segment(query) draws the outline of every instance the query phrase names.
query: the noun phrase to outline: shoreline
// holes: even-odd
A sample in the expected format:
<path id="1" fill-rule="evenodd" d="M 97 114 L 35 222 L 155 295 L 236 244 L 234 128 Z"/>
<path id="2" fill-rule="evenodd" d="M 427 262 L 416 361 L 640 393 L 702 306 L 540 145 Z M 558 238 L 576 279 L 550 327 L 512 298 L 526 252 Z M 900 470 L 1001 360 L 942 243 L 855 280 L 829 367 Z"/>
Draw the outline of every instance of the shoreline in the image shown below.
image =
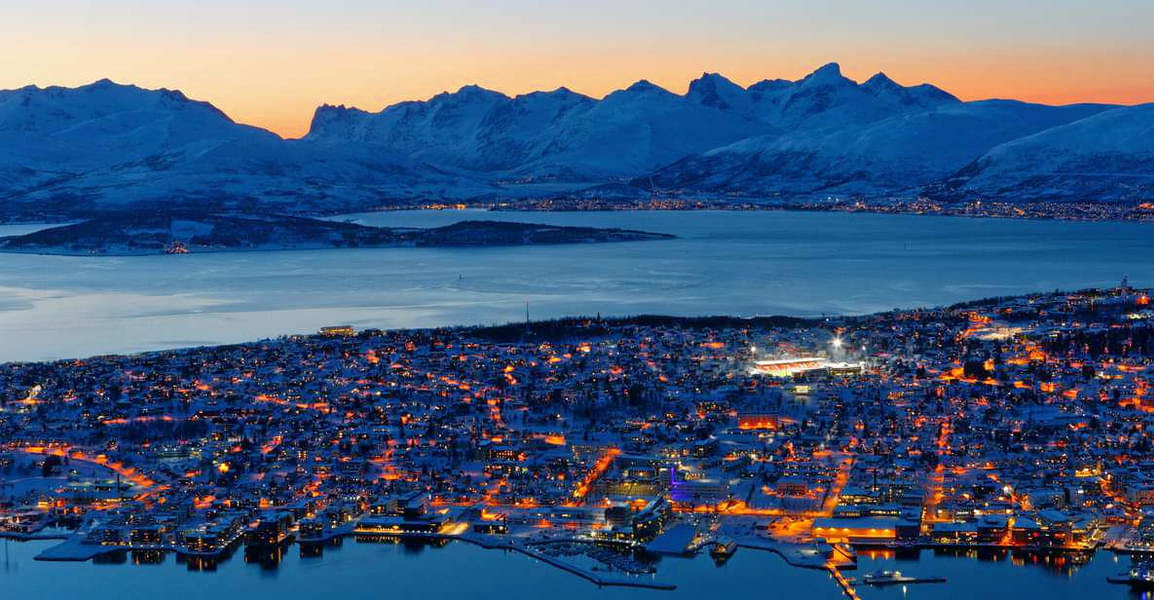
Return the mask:
<path id="1" fill-rule="evenodd" d="M 76 258 L 136 258 L 140 257 L 235 254 L 324 251 L 331 250 L 400 250 L 423 249 L 446 250 L 468 250 L 494 248 L 518 248 L 525 247 L 616 244 L 674 240 L 678 238 L 674 235 L 639 231 L 655 237 L 649 238 L 602 240 L 594 240 L 578 242 L 552 242 L 517 244 L 434 245 L 423 246 L 414 244 L 344 246 L 325 245 L 272 248 L 224 248 L 218 249 L 200 248 L 184 253 L 174 253 L 150 251 L 128 252 L 83 252 L 28 250 L 16 250 L 0 247 L 0 254 L 67 257 Z"/>
<path id="2" fill-rule="evenodd" d="M 1154 208 L 1122 207 L 1105 203 L 1053 203 L 1059 206 L 1074 206 L 1082 208 L 1131 209 L 1118 216 L 1098 218 L 1056 214 L 1051 209 L 1029 212 L 1016 203 L 994 203 L 1007 211 L 972 211 L 969 204 L 932 209 L 907 205 L 900 202 L 868 204 L 835 203 L 831 204 L 806 203 L 744 202 L 728 203 L 705 200 L 697 201 L 624 201 L 561 198 L 557 199 L 539 199 L 526 202 L 482 201 L 448 205 L 432 203 L 399 205 L 325 215 L 331 217 L 347 214 L 376 213 L 407 211 L 435 211 L 472 210 L 519 213 L 650 212 L 692 212 L 705 211 L 728 212 L 801 212 L 863 214 L 902 216 L 929 216 L 1020 221 L 1045 221 L 1103 223 L 1127 222 L 1138 223 L 1154 223 Z M 557 206 L 552 202 L 567 203 Z M 1016 207 L 1022 214 L 1013 211 Z"/>
<path id="3" fill-rule="evenodd" d="M 430 541 L 463 542 L 488 550 L 512 551 L 570 573 L 601 587 L 616 587 L 639 588 L 670 591 L 676 589 L 677 585 L 656 581 L 635 580 L 622 577 L 610 577 L 578 566 L 541 552 L 536 552 L 526 543 L 520 543 L 516 540 L 500 540 L 467 533 L 456 535 L 435 533 L 423 534 L 417 533 L 395 534 L 358 533 L 353 528 L 342 528 L 315 540 L 302 540 L 294 538 L 285 544 L 286 549 L 294 543 L 301 546 L 310 545 L 323 545 L 333 541 L 351 537 L 355 540 L 359 538 L 402 539 Z M 12 539 L 18 542 L 47 541 L 62 539 L 62 543 L 49 547 L 34 556 L 33 560 L 45 562 L 68 563 L 88 562 L 98 557 L 121 552 L 164 552 L 186 557 L 230 560 L 233 554 L 243 546 L 238 537 L 214 552 L 197 552 L 169 545 L 123 546 L 109 546 L 86 543 L 77 535 L 21 536 L 0 534 L 0 538 Z"/>
<path id="4" fill-rule="evenodd" d="M 851 203 L 840 201 L 829 203 L 780 202 L 720 202 L 709 200 L 605 200 L 561 197 L 523 200 L 468 200 L 457 203 L 426 202 L 302 213 L 294 216 L 319 219 L 331 219 L 347 215 L 415 211 L 438 212 L 472 210 L 488 212 L 529 213 L 660 212 L 802 212 L 912 216 L 916 217 L 927 216 L 1018 221 L 1048 221 L 1090 223 L 1154 223 L 1154 206 L 1146 202 L 1133 206 L 1091 202 L 1055 202 L 1043 209 L 1032 203 L 992 202 L 998 211 L 980 208 L 981 201 L 928 207 L 905 201 L 889 203 Z M 0 226 L 68 225 L 109 216 L 108 212 L 79 217 L 73 216 L 0 219 Z M 1060 213 L 1055 209 L 1072 207 L 1078 210 L 1101 209 L 1116 214 L 1098 217 Z"/>
<path id="5" fill-rule="evenodd" d="M 569 573 L 600 587 L 623 587 L 671 591 L 677 589 L 677 585 L 660 581 L 647 581 L 605 575 L 567 562 L 559 558 L 533 550 L 533 543 L 518 539 L 502 539 L 484 534 L 405 533 L 401 534 L 359 533 L 348 526 L 317 539 L 301 540 L 293 536 L 282 545 L 286 549 L 292 546 L 324 546 L 334 541 L 352 538 L 359 542 L 360 538 L 455 542 L 459 541 L 487 550 L 511 551 Z M 849 543 L 854 555 L 842 555 L 839 561 L 804 554 L 801 550 L 813 544 L 792 543 L 760 538 L 744 538 L 736 541 L 737 547 L 774 554 L 791 567 L 835 573 L 858 568 L 856 555 L 862 550 L 880 547 L 913 551 L 964 550 L 989 550 L 1030 553 L 1095 555 L 1102 552 L 1117 556 L 1135 554 L 1133 552 L 1100 544 L 1096 547 L 1083 549 L 1003 546 L 987 544 L 943 544 L 931 542 L 921 542 L 890 546 L 880 546 L 869 543 Z M 151 545 L 128 547 L 117 547 L 86 543 L 77 535 L 52 534 L 44 535 L 1 532 L 0 538 L 20 542 L 50 541 L 64 539 L 62 543 L 47 548 L 32 558 L 36 561 L 58 563 L 72 563 L 89 562 L 99 557 L 121 552 L 164 552 L 188 558 L 203 558 L 224 561 L 232 560 L 237 551 L 246 548 L 238 536 L 216 552 L 196 552 L 169 545 Z M 698 559 L 700 552 L 695 550 L 688 558 Z"/>
<path id="6" fill-rule="evenodd" d="M 704 328 L 720 326 L 813 327 L 825 323 L 850 323 L 899 311 L 927 311 L 948 310 L 980 306 L 1008 298 L 1042 297 L 1054 294 L 1073 294 L 1098 292 L 1101 288 L 1086 287 L 1066 290 L 1060 289 L 1002 296 L 990 296 L 935 306 L 914 306 L 891 310 L 861 313 L 825 314 L 820 316 L 770 315 L 736 315 L 714 314 L 687 315 L 642 313 L 626 315 L 599 315 L 577 314 L 528 321 L 529 326 L 570 329 L 581 323 L 598 320 L 608 326 L 660 324 L 692 328 Z M 241 347 L 266 342 L 281 342 L 322 337 L 317 331 L 304 333 L 281 333 L 263 338 L 247 339 L 235 342 L 180 346 L 148 350 L 119 352 L 114 351 L 83 356 L 69 356 L 46 359 L 0 361 L 0 366 L 20 364 L 49 364 L 101 358 L 125 358 L 189 352 L 208 349 Z M 504 323 L 459 323 L 426 327 L 378 328 L 365 328 L 357 333 L 421 332 L 450 331 L 472 333 L 482 338 L 498 340 L 507 335 L 518 336 L 525 331 L 526 321 L 508 321 Z M 556 334 L 538 332 L 537 335 L 548 337 Z M 1154 287 L 1147 292 L 1154 294 Z"/>
<path id="7" fill-rule="evenodd" d="M 428 248 L 473 248 L 568 245 L 677 239 L 675 235 L 622 228 L 540 224 L 500 220 L 468 220 L 436 227 L 390 227 L 362 225 L 348 221 L 281 215 L 173 211 L 169 213 L 145 214 L 129 212 L 90 219 L 79 223 L 54 226 L 0 238 L 0 253 L 89 257 L 106 256 L 111 257 L 236 252 L 271 252 L 293 250 Z"/>

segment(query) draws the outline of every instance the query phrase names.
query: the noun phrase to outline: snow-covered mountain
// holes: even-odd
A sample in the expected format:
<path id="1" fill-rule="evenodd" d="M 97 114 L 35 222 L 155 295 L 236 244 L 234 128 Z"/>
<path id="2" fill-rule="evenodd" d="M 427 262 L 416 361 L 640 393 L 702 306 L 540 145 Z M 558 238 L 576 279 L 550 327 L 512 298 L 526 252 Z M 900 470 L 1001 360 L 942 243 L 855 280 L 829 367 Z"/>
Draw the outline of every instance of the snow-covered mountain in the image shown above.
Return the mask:
<path id="1" fill-rule="evenodd" d="M 900 86 L 882 73 L 878 73 L 866 82 L 859 84 L 843 75 L 837 63 L 829 63 L 797 82 L 768 81 L 752 85 L 749 90 L 756 99 L 755 108 L 761 118 L 777 124 L 779 131 L 811 130 L 828 131 L 861 125 L 896 115 L 958 103 L 957 98 L 933 86 L 927 84 L 911 87 Z"/>
<path id="2" fill-rule="evenodd" d="M 643 80 L 598 100 L 563 89 L 510 97 L 474 86 L 467 86 L 454 93 L 440 94 L 424 102 L 403 102 L 373 113 L 342 107 L 323 106 L 317 112 L 305 141 L 335 147 L 351 143 L 366 145 L 438 164 L 505 177 L 526 177 L 596 182 L 606 178 L 636 175 L 690 154 L 728 143 L 767 129 L 767 125 L 751 118 L 748 114 L 697 101 L 694 97 L 677 95 Z"/>
<path id="3" fill-rule="evenodd" d="M 596 182 L 646 173 L 683 158 L 754 136 L 802 130 L 829 131 L 860 125 L 896 115 L 959 102 L 956 98 L 932 86 L 902 87 L 881 74 L 860 85 L 843 76 L 838 65 L 832 62 L 799 81 L 766 81 L 744 88 L 713 72 L 692 81 L 686 95 L 675 94 L 644 80 L 597 100 L 562 89 L 513 97 L 471 86 L 421 102 L 403 102 L 374 113 L 343 107 L 324 106 L 318 109 L 306 141 L 333 147 L 351 143 L 369 145 L 429 162 L 499 176 Z"/>
<path id="4" fill-rule="evenodd" d="M 211 104 L 189 100 L 179 91 L 162 90 L 150 91 L 133 86 L 119 85 L 106 79 L 77 88 L 50 87 L 43 89 L 32 86 L 10 91 L 0 91 L 0 156 L 31 167 L 60 165 L 99 166 L 106 164 L 110 154 L 125 162 L 143 159 L 171 148 L 208 140 L 243 140 L 264 141 L 278 139 L 273 133 L 252 127 L 238 125 Z"/>
<path id="5" fill-rule="evenodd" d="M 965 102 L 931 85 L 902 86 L 880 73 L 861 83 L 848 79 L 833 62 L 796 81 L 769 79 L 744 87 L 716 73 L 704 73 L 680 95 L 643 80 L 596 100 L 564 88 L 512 97 L 471 85 L 421 101 L 401 102 L 374 113 L 342 106 L 320 106 L 304 139 L 286 140 L 265 130 L 236 123 L 217 108 L 170 90 L 148 90 L 103 80 L 79 88 L 33 87 L 0 92 L 0 218 L 73 217 L 152 206 L 309 213 L 372 208 L 398 202 L 584 193 L 585 189 L 639 195 L 658 189 L 761 198 L 784 195 L 889 197 L 928 193 L 948 197 L 1127 199 L 1150 199 L 1153 147 L 1151 105 L 1124 108 L 1102 105 L 1047 106 L 1006 100 Z"/>
<path id="6" fill-rule="evenodd" d="M 1089 199 L 1108 200 L 1147 200 L 1154 197 L 1154 103 L 1103 111 L 1084 119 L 1049 129 L 995 146 L 958 174 L 957 182 L 965 192 L 983 197 L 1010 199 L 1025 197 L 1055 200 Z"/>
<path id="7" fill-rule="evenodd" d="M 1010 101 L 995 100 L 967 103 L 949 101 L 928 109 L 906 112 L 878 120 L 862 119 L 835 127 L 821 126 L 750 138 L 676 162 L 637 182 L 642 187 L 652 182 L 660 188 L 688 188 L 701 191 L 754 194 L 865 194 L 894 193 L 913 189 L 951 175 L 998 144 L 1086 117 L 1109 108 L 1101 105 L 1081 105 L 1054 107 Z"/>
<path id="8" fill-rule="evenodd" d="M 0 216 L 53 216 L 82 215 L 119 210 L 127 206 L 176 205 L 311 211 L 323 209 L 358 208 L 398 198 L 455 197 L 491 192 L 491 186 L 400 156 L 373 152 L 352 145 L 337 149 L 323 149 L 299 141 L 285 140 L 268 131 L 235 123 L 209 103 L 190 100 L 178 91 L 146 90 L 104 80 L 76 88 L 26 88 L 0 92 Z"/>

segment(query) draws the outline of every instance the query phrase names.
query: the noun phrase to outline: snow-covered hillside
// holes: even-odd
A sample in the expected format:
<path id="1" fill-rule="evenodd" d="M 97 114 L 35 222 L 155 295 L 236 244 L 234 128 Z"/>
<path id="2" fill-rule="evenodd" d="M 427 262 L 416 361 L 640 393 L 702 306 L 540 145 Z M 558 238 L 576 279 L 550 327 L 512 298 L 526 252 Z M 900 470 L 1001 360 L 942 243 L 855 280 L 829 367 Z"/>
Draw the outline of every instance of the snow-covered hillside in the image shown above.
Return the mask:
<path id="1" fill-rule="evenodd" d="M 958 179 L 968 191 L 987 197 L 1007 199 L 1023 196 L 1061 200 L 1089 198 L 1104 200 L 1132 199 L 1143 200 L 1154 197 L 1154 103 L 1105 111 L 1090 117 L 1001 144 L 991 149 L 959 174 Z"/>
<path id="2" fill-rule="evenodd" d="M 703 191 L 754 194 L 878 194 L 902 192 L 949 176 L 998 144 L 1091 115 L 1109 108 L 1098 104 L 1057 107 L 996 100 L 967 103 L 949 102 L 928 110 L 904 113 L 879 120 L 828 128 L 798 129 L 786 133 L 754 137 L 679 161 L 638 182 L 645 186 L 650 180 L 662 188 L 688 188 Z"/>
<path id="3" fill-rule="evenodd" d="M 268 131 L 235 123 L 211 104 L 189 100 L 178 91 L 146 90 L 104 80 L 77 88 L 25 88 L 0 93 L 0 216 L 62 216 L 105 212 L 129 206 L 176 205 L 258 208 L 272 204 L 279 210 L 358 208 L 397 198 L 458 197 L 491 192 L 493 188 L 468 177 L 451 174 L 408 157 L 383 153 L 354 145 L 325 149 L 299 141 L 285 140 Z"/>

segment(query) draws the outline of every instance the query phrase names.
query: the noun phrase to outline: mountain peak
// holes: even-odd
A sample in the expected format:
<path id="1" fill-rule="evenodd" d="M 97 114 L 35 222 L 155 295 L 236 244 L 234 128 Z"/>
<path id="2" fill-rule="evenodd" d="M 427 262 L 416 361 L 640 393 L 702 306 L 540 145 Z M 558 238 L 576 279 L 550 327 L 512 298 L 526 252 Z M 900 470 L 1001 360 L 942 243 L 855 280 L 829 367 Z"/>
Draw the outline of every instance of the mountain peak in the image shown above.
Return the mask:
<path id="1" fill-rule="evenodd" d="M 558 98 L 589 100 L 590 98 L 583 94 L 576 92 L 565 86 L 561 86 L 551 91 L 543 92 L 539 92 L 541 94 Z"/>
<path id="2" fill-rule="evenodd" d="M 694 82 L 717 82 L 732 83 L 729 79 L 719 73 L 713 72 L 703 72 L 701 76 L 694 80 Z"/>
<path id="3" fill-rule="evenodd" d="M 131 91 L 143 91 L 166 92 L 167 90 L 163 88 L 155 90 L 145 90 L 133 84 L 122 84 L 115 82 L 108 78 L 102 78 L 87 84 L 79 86 L 73 89 L 80 91 L 90 92 L 99 91 L 124 90 Z M 63 87 L 52 86 L 44 89 L 47 90 L 58 90 L 66 92 L 72 89 Z"/>
<path id="4" fill-rule="evenodd" d="M 327 135 L 351 135 L 351 128 L 354 122 L 369 114 L 362 110 L 342 104 L 336 105 L 325 103 L 316 108 L 306 137 L 318 138 Z"/>
<path id="5" fill-rule="evenodd" d="M 817 85 L 837 83 L 849 80 L 842 75 L 841 68 L 838 62 L 831 62 L 822 66 L 811 73 L 801 80 L 801 83 L 806 84 Z"/>
<path id="6" fill-rule="evenodd" d="M 490 91 L 476 84 L 467 84 L 460 87 L 455 93 L 462 95 L 467 95 L 487 93 L 491 93 Z"/>
<path id="7" fill-rule="evenodd" d="M 960 102 L 956 97 L 934 86 L 928 84 L 906 87 L 895 82 L 882 72 L 879 72 L 862 84 L 860 88 L 877 97 L 884 96 L 895 97 L 905 104 L 911 105 L 930 106 L 947 103 Z"/>
<path id="8" fill-rule="evenodd" d="M 713 73 L 705 72 L 698 78 L 691 81 L 689 86 L 690 94 L 695 89 L 707 89 L 730 88 L 742 89 L 738 85 L 722 75 L 718 73 Z"/>
<path id="9" fill-rule="evenodd" d="M 666 92 L 668 91 L 645 79 L 641 79 L 628 87 L 625 91 L 641 93 L 653 93 Z"/>
<path id="10" fill-rule="evenodd" d="M 77 92 L 82 92 L 86 94 L 98 94 L 107 98 L 115 98 L 123 102 L 144 101 L 151 99 L 158 99 L 166 103 L 170 106 L 179 108 L 191 103 L 207 106 L 213 106 L 207 102 L 190 100 L 184 93 L 177 89 L 162 88 L 150 89 L 143 88 L 133 84 L 123 84 L 115 82 L 108 78 L 102 78 L 91 83 L 73 88 L 58 87 L 54 86 L 42 89 L 36 87 L 26 88 L 33 92 L 47 91 L 60 94 L 71 94 Z"/>
<path id="11" fill-rule="evenodd" d="M 444 91 L 430 98 L 430 102 L 439 103 L 462 103 L 481 102 L 488 100 L 509 99 L 503 93 L 485 88 L 475 84 L 470 84 L 459 87 L 455 92 Z M 404 102 L 400 104 L 408 104 Z"/>
<path id="12" fill-rule="evenodd" d="M 469 84 L 461 87 L 452 95 L 471 99 L 490 98 L 508 98 L 503 93 L 485 88 L 475 84 Z"/>
<path id="13" fill-rule="evenodd" d="M 335 114 L 346 112 L 364 112 L 354 107 L 350 107 L 343 104 L 332 104 L 324 103 L 317 108 L 315 112 L 319 113 L 324 112 Z"/>
<path id="14" fill-rule="evenodd" d="M 573 91 L 566 87 L 562 86 L 550 91 L 535 91 L 515 96 L 513 101 L 520 102 L 524 102 L 529 100 L 538 101 L 546 101 L 565 104 L 580 103 L 592 101 L 589 97 Z"/>
<path id="15" fill-rule="evenodd" d="M 900 88 L 901 86 L 895 82 L 884 73 L 879 71 L 861 85 L 868 90 L 875 90 Z"/>
<path id="16" fill-rule="evenodd" d="M 702 76 L 690 83 L 686 97 L 696 101 L 703 105 L 724 109 L 733 108 L 735 104 L 744 102 L 745 92 L 743 88 L 717 73 L 703 73 Z"/>

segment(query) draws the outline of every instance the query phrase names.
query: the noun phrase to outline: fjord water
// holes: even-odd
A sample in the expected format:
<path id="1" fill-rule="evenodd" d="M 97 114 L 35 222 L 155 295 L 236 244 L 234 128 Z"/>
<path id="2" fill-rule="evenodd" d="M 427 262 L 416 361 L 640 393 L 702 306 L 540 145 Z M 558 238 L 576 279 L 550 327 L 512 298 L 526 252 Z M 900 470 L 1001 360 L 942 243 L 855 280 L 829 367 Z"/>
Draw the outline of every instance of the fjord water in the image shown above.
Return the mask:
<path id="1" fill-rule="evenodd" d="M 553 600 L 648 598 L 654 600 L 718 598 L 803 598 L 810 600 L 836 600 L 845 596 L 825 572 L 791 567 L 773 553 L 742 549 L 721 567 L 705 556 L 690 559 L 664 558 L 658 565 L 657 580 L 678 585 L 674 591 L 598 587 L 575 576 L 522 555 L 455 542 L 440 548 L 345 541 L 340 548 L 329 548 L 319 557 L 302 557 L 295 545 L 285 549 L 281 562 L 274 566 L 246 561 L 243 550 L 209 571 L 197 571 L 173 555 L 161 555 L 159 564 L 135 564 L 130 556 L 120 564 L 38 562 L 31 558 L 56 542 L 0 542 L 0 585 L 6 597 L 26 599 L 77 598 L 129 600 L 162 597 L 236 597 L 300 599 L 338 596 L 344 598 L 427 598 L 433 600 L 467 598 L 501 598 L 509 600 L 535 600 L 547 594 Z M 857 586 L 862 599 L 915 598 L 954 600 L 973 598 L 1129 598 L 1127 587 L 1108 584 L 1104 578 L 1128 567 L 1127 559 L 1099 551 L 1088 565 L 1058 567 L 1044 559 L 1017 561 L 1003 554 L 982 559 L 939 555 L 924 549 L 911 558 L 902 560 L 861 555 L 857 576 L 880 569 L 897 569 L 914 575 L 947 577 L 947 583 L 874 588 Z"/>
<path id="2" fill-rule="evenodd" d="M 37 360 L 242 341 L 313 330 L 336 324 L 386 328 L 499 323 L 522 320 L 527 306 L 533 319 L 572 315 L 676 314 L 791 315 L 852 314 L 942 304 L 988 296 L 1116 284 L 1127 274 L 1134 285 L 1154 285 L 1154 225 L 1133 223 L 1096 223 L 806 212 L 666 211 L 537 213 L 466 211 L 382 212 L 341 217 L 370 225 L 431 227 L 474 218 L 635 229 L 675 234 L 679 239 L 665 241 L 526 247 L 354 249 L 119 257 L 77 257 L 0 254 L 0 361 Z M 29 227 L 0 227 L 0 236 L 26 232 Z"/>

